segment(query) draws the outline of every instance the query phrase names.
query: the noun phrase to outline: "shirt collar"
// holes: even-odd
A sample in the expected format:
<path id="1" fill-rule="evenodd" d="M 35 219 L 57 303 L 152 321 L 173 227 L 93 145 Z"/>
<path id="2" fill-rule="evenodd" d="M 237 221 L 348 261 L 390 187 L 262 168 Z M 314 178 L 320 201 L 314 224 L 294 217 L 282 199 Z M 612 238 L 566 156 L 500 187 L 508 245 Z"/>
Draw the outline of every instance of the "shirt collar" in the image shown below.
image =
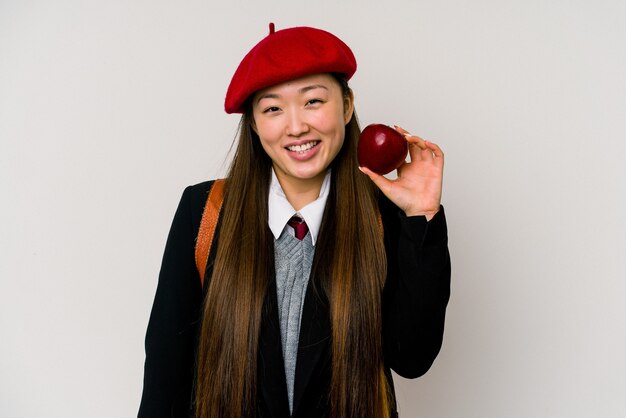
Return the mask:
<path id="1" fill-rule="evenodd" d="M 272 172 L 268 201 L 268 224 L 275 238 L 279 238 L 286 224 L 293 215 L 297 214 L 305 220 L 310 231 L 313 245 L 315 245 L 321 225 L 323 215 L 330 188 L 330 170 L 327 171 L 320 190 L 320 194 L 318 198 L 304 207 L 300 211 L 296 211 L 287 199 L 273 169 Z"/>

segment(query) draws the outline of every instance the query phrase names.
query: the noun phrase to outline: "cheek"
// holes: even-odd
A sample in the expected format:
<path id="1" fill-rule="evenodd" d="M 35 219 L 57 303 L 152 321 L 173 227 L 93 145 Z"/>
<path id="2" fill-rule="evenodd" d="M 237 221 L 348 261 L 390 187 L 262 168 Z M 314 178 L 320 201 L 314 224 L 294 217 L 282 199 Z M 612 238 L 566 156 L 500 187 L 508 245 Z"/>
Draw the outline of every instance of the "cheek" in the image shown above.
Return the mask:
<path id="1" fill-rule="evenodd" d="M 277 128 L 270 123 L 264 122 L 259 124 L 258 124 L 256 128 L 256 132 L 260 139 L 261 143 L 265 149 L 271 146 L 279 140 L 279 136 L 277 133 Z"/>
<path id="2" fill-rule="evenodd" d="M 343 110 L 335 107 L 332 111 L 320 116 L 317 122 L 317 126 L 322 130 L 328 134 L 334 134 L 335 136 L 339 135 L 343 138 L 345 131 L 345 124 Z"/>
<path id="3" fill-rule="evenodd" d="M 271 157 L 273 154 L 273 146 L 274 142 L 268 141 L 266 140 L 268 139 L 263 139 L 264 137 L 259 135 L 261 145 L 266 154 Z"/>

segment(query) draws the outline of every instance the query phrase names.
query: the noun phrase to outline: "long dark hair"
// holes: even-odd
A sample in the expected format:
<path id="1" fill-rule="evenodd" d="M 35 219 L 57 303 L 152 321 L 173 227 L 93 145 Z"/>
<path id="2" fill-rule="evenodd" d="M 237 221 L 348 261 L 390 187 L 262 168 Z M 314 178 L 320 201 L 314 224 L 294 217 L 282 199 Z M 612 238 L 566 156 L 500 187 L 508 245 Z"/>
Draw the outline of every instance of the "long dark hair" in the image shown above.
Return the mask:
<path id="1" fill-rule="evenodd" d="M 257 355 L 263 304 L 270 281 L 274 279 L 273 235 L 267 225 L 268 213 L 267 204 L 272 162 L 262 148 L 259 138 L 252 128 L 254 122 L 250 105 L 240 121 L 239 141 L 226 183 L 219 243 L 212 275 L 205 300 L 198 346 L 195 408 L 196 418 L 247 418 L 256 416 Z M 339 153 L 332 163 L 331 185 L 316 249 L 311 276 L 329 301 L 332 333 L 332 376 L 329 396 L 332 418 L 389 417 L 389 384 L 384 372 L 381 330 L 381 298 L 386 272 L 386 258 L 377 213 L 377 192 L 369 179 L 358 171 L 357 144 L 360 131 L 357 118 L 354 113 L 346 128 L 344 143 Z M 352 94 L 346 81 L 341 76 L 335 76 L 341 87 L 344 98 Z"/>

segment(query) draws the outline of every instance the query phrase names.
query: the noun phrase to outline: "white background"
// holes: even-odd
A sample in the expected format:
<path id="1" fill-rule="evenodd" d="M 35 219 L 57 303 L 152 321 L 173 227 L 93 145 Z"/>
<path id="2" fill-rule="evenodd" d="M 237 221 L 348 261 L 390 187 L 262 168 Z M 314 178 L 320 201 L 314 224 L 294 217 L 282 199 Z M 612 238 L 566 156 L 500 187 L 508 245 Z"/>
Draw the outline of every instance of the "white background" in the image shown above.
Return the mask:
<path id="1" fill-rule="evenodd" d="M 278 29 L 298 25 L 316 26 L 334 32 L 352 47 L 360 66 L 352 82 L 361 123 L 394 123 L 441 145 L 446 154 L 444 198 L 448 219 L 453 268 L 453 291 L 442 352 L 427 375 L 414 381 L 397 380 L 401 412 L 403 417 L 626 417 L 626 168 L 626 3 L 622 1 L 487 1 L 292 1 L 252 2 L 85 0 L 0 0 L 0 417 L 130 417 L 136 415 L 142 386 L 143 342 L 165 240 L 183 186 L 222 175 L 239 118 L 223 113 L 223 99 L 229 79 L 244 53 L 267 33 L 268 21 L 275 21 Z"/>

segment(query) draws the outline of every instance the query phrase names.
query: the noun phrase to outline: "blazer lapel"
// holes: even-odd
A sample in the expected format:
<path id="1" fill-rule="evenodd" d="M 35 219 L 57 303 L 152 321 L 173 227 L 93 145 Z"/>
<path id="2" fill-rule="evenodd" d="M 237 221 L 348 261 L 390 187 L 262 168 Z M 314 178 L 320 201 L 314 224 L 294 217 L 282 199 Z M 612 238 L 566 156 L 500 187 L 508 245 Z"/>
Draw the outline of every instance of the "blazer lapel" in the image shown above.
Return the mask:
<path id="1" fill-rule="evenodd" d="M 263 310 L 263 316 L 260 337 L 258 360 L 258 394 L 262 396 L 268 409 L 269 417 L 276 418 L 290 417 L 289 408 L 281 340 L 280 327 L 278 317 L 276 287 L 275 280 L 271 280 L 265 300 Z"/>
<path id="2" fill-rule="evenodd" d="M 298 408 L 313 374 L 317 367 L 326 362 L 330 363 L 330 347 L 331 333 L 328 303 L 320 290 L 316 290 L 314 285 L 315 279 L 311 277 L 308 284 L 305 297 L 301 321 L 294 387 L 294 394 L 293 415 L 297 416 Z"/>

